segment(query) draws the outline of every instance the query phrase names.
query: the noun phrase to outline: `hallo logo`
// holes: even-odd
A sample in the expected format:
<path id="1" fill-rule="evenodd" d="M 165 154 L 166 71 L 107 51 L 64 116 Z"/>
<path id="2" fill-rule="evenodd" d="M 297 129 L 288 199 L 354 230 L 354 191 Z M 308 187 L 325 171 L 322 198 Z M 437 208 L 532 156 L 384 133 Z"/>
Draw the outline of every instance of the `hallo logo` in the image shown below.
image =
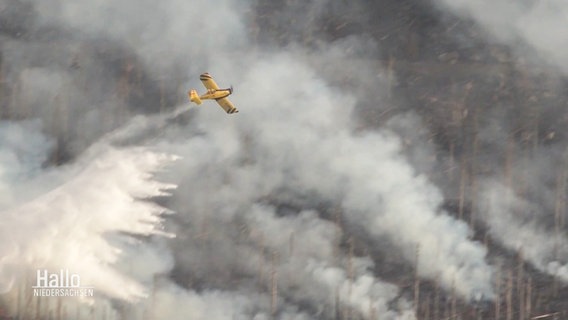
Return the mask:
<path id="1" fill-rule="evenodd" d="M 59 273 L 50 273 L 45 269 L 43 270 L 37 270 L 36 285 L 35 287 L 40 288 L 80 288 L 80 276 L 77 274 L 70 273 L 68 269 L 61 269 Z"/>
<path id="2" fill-rule="evenodd" d="M 93 287 L 81 286 L 81 280 L 79 274 L 69 272 L 68 269 L 62 269 L 55 273 L 51 273 L 46 269 L 38 269 L 36 272 L 36 285 L 32 287 L 33 289 L 33 295 L 37 297 L 93 297 L 94 292 Z"/>

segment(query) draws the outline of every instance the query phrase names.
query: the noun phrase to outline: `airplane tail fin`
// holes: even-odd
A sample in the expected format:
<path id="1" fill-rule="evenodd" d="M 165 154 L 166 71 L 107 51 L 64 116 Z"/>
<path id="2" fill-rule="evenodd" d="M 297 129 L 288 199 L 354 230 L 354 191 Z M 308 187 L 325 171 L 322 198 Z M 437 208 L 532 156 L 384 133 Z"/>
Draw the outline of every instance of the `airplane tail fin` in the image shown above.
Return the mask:
<path id="1" fill-rule="evenodd" d="M 196 103 L 198 105 L 200 105 L 202 102 L 200 98 L 195 89 L 191 89 L 193 90 L 190 90 L 189 94 L 188 94 L 190 101 Z"/>

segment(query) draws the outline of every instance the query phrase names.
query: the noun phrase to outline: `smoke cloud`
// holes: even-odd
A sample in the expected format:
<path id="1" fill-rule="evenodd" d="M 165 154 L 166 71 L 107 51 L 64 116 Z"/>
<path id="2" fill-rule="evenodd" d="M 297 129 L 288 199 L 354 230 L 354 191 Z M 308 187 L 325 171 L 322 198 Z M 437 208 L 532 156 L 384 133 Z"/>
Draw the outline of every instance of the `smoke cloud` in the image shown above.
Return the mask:
<path id="1" fill-rule="evenodd" d="M 565 74 L 568 70 L 566 66 L 566 58 L 568 51 L 568 44 L 564 32 L 565 19 L 568 13 L 568 6 L 564 1 L 558 0 L 536 1 L 513 1 L 509 0 L 489 1 L 480 1 L 460 0 L 456 1 L 444 0 L 436 1 L 454 12 L 472 19 L 477 22 L 486 30 L 488 35 L 499 42 L 507 44 L 519 50 L 524 59 L 536 56 L 541 63 L 558 68 Z"/>
<path id="2" fill-rule="evenodd" d="M 492 236 L 509 249 L 516 251 L 536 268 L 566 281 L 565 271 L 566 267 L 566 240 L 563 235 L 565 210 L 562 200 L 565 192 L 565 140 L 552 138 L 564 135 L 564 125 L 557 125 L 556 119 L 564 117 L 563 97 L 558 100 L 537 98 L 533 94 L 528 100 L 538 112 L 538 116 L 527 114 L 525 120 L 517 120 L 514 115 L 519 113 L 519 99 L 513 104 L 514 111 L 506 118 L 502 116 L 481 128 L 481 140 L 494 153 L 490 157 L 507 152 L 516 157 L 507 160 L 507 168 L 496 170 L 493 177 L 484 177 L 478 200 L 480 204 L 480 217 L 488 227 Z M 485 31 L 485 35 L 491 42 L 505 46 L 513 52 L 525 79 L 534 74 L 546 73 L 547 81 L 530 84 L 526 87 L 564 96 L 563 90 L 566 74 L 568 44 L 564 29 L 568 5 L 562 1 L 470 1 L 466 0 L 454 1 L 438 0 L 440 7 L 449 10 L 453 14 L 472 20 Z M 512 151 L 512 139 L 516 122 L 533 121 L 543 127 L 550 127 L 545 138 L 532 137 L 540 143 L 532 148 L 519 144 L 519 150 Z M 496 113 L 505 113 L 505 106 L 495 105 Z M 546 129 L 537 128 L 534 132 L 537 136 Z"/>
<path id="3" fill-rule="evenodd" d="M 67 70 L 74 57 L 53 58 L 66 67 L 30 69 L 27 77 L 18 80 L 25 104 L 36 107 L 32 114 L 46 120 L 62 104 L 56 92 L 66 92 L 65 102 L 73 113 L 68 131 L 82 134 L 69 140 L 78 156 L 65 166 L 41 168 L 50 148 L 25 148 L 26 168 L 13 167 L 20 140 L 16 135 L 6 143 L 7 156 L 0 163 L 6 174 L 0 185 L 6 191 L 17 174 L 34 174 L 27 184 L 40 186 L 19 203 L 12 196 L 5 198 L 1 268 L 6 291 L 25 280 L 14 267 L 72 269 L 103 295 L 93 303 L 98 314 L 110 308 L 115 318 L 138 318 L 145 314 L 154 318 L 239 319 L 295 319 L 332 318 L 341 311 L 363 319 L 372 315 L 387 319 L 416 319 L 414 302 L 398 284 L 384 279 L 379 267 L 385 257 L 415 269 L 418 278 L 438 281 L 447 292 L 454 291 L 465 300 L 493 298 L 492 268 L 486 261 L 486 247 L 473 240 L 469 226 L 441 209 L 444 198 L 438 187 L 423 172 L 429 160 L 409 159 L 400 133 L 422 129 L 420 121 L 412 114 L 393 118 L 389 127 L 360 129 L 358 116 L 359 108 L 386 109 L 385 71 L 363 61 L 353 65 L 350 58 L 380 49 L 365 37 L 352 37 L 333 43 L 318 40 L 309 50 L 296 43 L 281 47 L 256 45 L 250 38 L 252 2 L 224 0 L 213 5 L 206 1 L 114 1 L 100 0 L 81 3 L 51 0 L 33 2 L 36 28 L 59 27 L 74 39 L 96 39 L 121 48 L 100 53 L 104 56 L 127 52 L 138 67 L 158 82 L 175 81 L 171 94 L 179 99 L 190 88 L 201 88 L 198 74 L 208 70 L 222 87 L 236 85 L 231 100 L 242 112 L 230 117 L 212 102 L 190 108 L 172 103 L 159 115 L 138 115 L 144 108 L 129 108 L 113 90 L 126 63 L 109 64 L 103 69 L 96 55 L 80 54 L 76 62 L 91 75 L 88 79 Z M 44 145 L 63 132 L 37 133 L 39 129 L 17 128 L 32 136 L 25 145 Z M 315 21 L 329 2 L 322 1 L 309 10 L 292 10 L 299 21 Z M 415 145 L 414 155 L 431 154 L 432 146 L 425 141 L 423 146 Z M 49 97 L 51 108 L 42 116 L 39 107 L 43 97 Z M 13 54 L 7 58 L 25 65 L 28 61 Z M 21 311 L 21 306 L 13 293 L 12 310 Z M 25 39 L 12 44 L 12 48 L 29 45 Z M 163 219 L 167 207 L 177 213 Z M 177 185 L 170 198 L 160 198 Z"/>
<path id="4" fill-rule="evenodd" d="M 491 269 L 484 261 L 485 250 L 481 245 L 470 240 L 467 225 L 455 220 L 439 209 L 443 196 L 424 176 L 418 176 L 403 156 L 399 139 L 390 131 L 352 133 L 353 96 L 333 90 L 306 66 L 293 60 L 289 54 L 280 54 L 263 61 L 250 64 L 234 102 L 247 107 L 247 112 L 239 116 L 239 122 L 216 118 L 217 110 L 202 110 L 196 117 L 197 126 L 205 133 L 186 142 L 183 148 L 171 147 L 186 152 L 181 154 L 186 161 L 176 172 L 186 172 L 190 186 L 178 181 L 185 200 L 176 211 L 192 214 L 198 210 L 212 216 L 220 214 L 232 217 L 256 201 L 267 198 L 276 203 L 291 201 L 302 207 L 316 207 L 320 202 L 335 204 L 341 208 L 348 223 L 362 229 L 377 240 L 386 236 L 402 251 L 408 262 L 416 263 L 416 250 L 419 249 L 418 271 L 423 277 L 440 279 L 448 289 L 453 287 L 466 297 L 489 297 L 493 294 L 490 283 Z M 303 246 L 310 246 L 312 241 L 306 241 Z M 209 190 L 217 190 L 213 196 Z"/>
<path id="5" fill-rule="evenodd" d="M 159 215 L 165 210 L 154 204 L 140 200 L 133 201 L 137 198 L 145 198 L 159 195 L 172 185 L 149 181 L 149 174 L 166 163 L 167 157 L 140 149 L 126 150 L 115 150 L 109 149 L 93 159 L 84 167 L 78 166 L 63 174 L 65 181 L 62 185 L 27 203 L 4 212 L 3 269 L 17 266 L 31 269 L 42 268 L 58 270 L 58 265 L 73 270 L 83 276 L 83 280 L 113 297 L 128 299 L 139 297 L 144 294 L 142 286 L 108 266 L 117 262 L 121 250 L 111 245 L 105 237 L 107 233 L 125 232 L 142 235 L 163 234 L 156 226 L 160 224 Z"/>
<path id="6" fill-rule="evenodd" d="M 484 191 L 481 196 L 485 206 L 482 211 L 487 222 L 490 226 L 492 235 L 501 240 L 506 247 L 518 252 L 533 265 L 543 272 L 557 276 L 564 281 L 568 281 L 567 272 L 567 254 L 566 250 L 568 241 L 565 237 L 557 233 L 551 237 L 551 234 L 555 232 L 537 221 L 543 216 L 530 217 L 530 214 L 542 209 L 534 203 L 515 194 L 508 188 L 495 182 L 487 182 L 484 186 Z"/>
<path id="7" fill-rule="evenodd" d="M 22 201 L 22 188 L 27 180 L 31 179 L 40 173 L 44 162 L 48 160 L 46 156 L 47 152 L 53 145 L 53 141 L 41 132 L 41 124 L 37 121 L 7 122 L 0 123 L 0 161 L 2 170 L 0 172 L 0 187 L 1 191 L 0 202 L 0 207 L 6 209 Z"/>

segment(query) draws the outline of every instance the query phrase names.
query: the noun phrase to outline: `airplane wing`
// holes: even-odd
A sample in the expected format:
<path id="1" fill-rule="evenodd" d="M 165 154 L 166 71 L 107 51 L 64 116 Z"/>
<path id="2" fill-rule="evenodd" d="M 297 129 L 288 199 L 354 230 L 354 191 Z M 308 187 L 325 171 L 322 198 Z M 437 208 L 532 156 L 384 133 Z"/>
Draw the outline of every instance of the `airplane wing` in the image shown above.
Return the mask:
<path id="1" fill-rule="evenodd" d="M 238 110 L 232 103 L 227 97 L 219 99 L 216 100 L 219 105 L 229 114 L 237 113 L 239 112 Z"/>
<path id="2" fill-rule="evenodd" d="M 213 79 L 208 73 L 204 73 L 200 75 L 200 79 L 205 87 L 209 90 L 213 89 L 214 90 L 219 90 L 219 88 L 215 81 Z"/>

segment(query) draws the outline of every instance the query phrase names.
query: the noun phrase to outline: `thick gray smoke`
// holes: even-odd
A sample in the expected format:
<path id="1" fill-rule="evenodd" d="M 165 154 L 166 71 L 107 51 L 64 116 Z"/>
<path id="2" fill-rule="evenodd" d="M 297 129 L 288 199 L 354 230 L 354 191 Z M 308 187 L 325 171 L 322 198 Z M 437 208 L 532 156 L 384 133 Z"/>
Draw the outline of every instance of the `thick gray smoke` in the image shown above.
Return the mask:
<path id="1" fill-rule="evenodd" d="M 40 23 L 50 24 L 55 23 L 67 26 L 79 34 L 93 35 L 117 41 L 134 50 L 153 74 L 168 77 L 168 72 L 177 72 L 177 68 L 191 68 L 191 70 L 200 70 L 209 65 L 208 60 L 219 55 L 223 55 L 243 46 L 246 35 L 241 14 L 251 7 L 246 1 L 225 1 L 214 5 L 204 0 L 188 2 L 180 0 L 170 0 L 160 3 L 148 0 L 138 1 L 125 1 L 95 0 L 79 3 L 55 0 L 36 1 L 36 9 L 41 12 Z"/>
<path id="2" fill-rule="evenodd" d="M 183 138 L 165 150 L 175 150 L 185 159 L 175 171 L 177 176 L 182 171 L 187 182 L 179 181 L 181 197 L 176 197 L 176 211 L 187 213 L 197 228 L 206 221 L 211 234 L 223 233 L 224 228 L 215 231 L 220 221 L 232 225 L 243 223 L 248 228 L 258 229 L 267 237 L 277 237 L 283 228 L 264 229 L 247 223 L 247 217 L 257 201 L 277 203 L 290 201 L 304 207 L 316 207 L 319 202 L 334 204 L 340 208 L 349 224 L 363 230 L 377 241 L 371 246 L 381 246 L 379 239 L 387 237 L 410 263 L 416 263 L 421 276 L 438 279 L 449 289 L 454 288 L 466 297 L 490 297 L 492 293 L 490 282 L 491 270 L 484 261 L 485 248 L 468 239 L 468 226 L 439 211 L 442 195 L 425 177 L 418 176 L 401 154 L 400 140 L 390 132 L 352 132 L 352 116 L 354 100 L 348 93 L 331 90 L 309 67 L 295 60 L 292 52 L 267 57 L 251 57 L 246 70 L 237 70 L 230 74 L 243 74 L 244 78 L 239 87 L 239 95 L 234 96 L 235 103 L 244 106 L 248 112 L 239 114 L 239 122 L 229 118 L 218 118 L 219 110 L 213 109 L 202 110 L 196 117 L 196 127 L 203 134 L 189 139 L 177 131 L 172 134 Z M 301 241 L 301 247 L 315 246 L 313 252 L 322 251 L 318 241 Z M 190 263 L 203 264 L 206 259 L 192 259 L 195 254 L 187 253 Z M 288 246 L 285 234 L 279 246 Z M 227 246 L 234 241 L 214 241 Z M 209 273 L 215 268 L 200 266 Z M 248 256 L 236 253 L 236 257 Z"/>
<path id="3" fill-rule="evenodd" d="M 444 289 L 466 299 L 493 298 L 492 269 L 485 260 L 486 249 L 472 238 L 467 224 L 448 215 L 442 208 L 442 193 L 426 176 L 420 175 L 403 153 L 402 139 L 390 129 L 357 130 L 356 106 L 360 102 L 358 95 L 331 83 L 358 74 L 357 83 L 381 83 L 383 71 L 371 72 L 365 63 L 342 71 L 341 66 L 356 49 L 374 48 L 355 38 L 336 43 L 321 43 L 311 52 L 291 46 L 285 49 L 255 47 L 247 36 L 251 3 L 244 1 L 152 1 L 75 1 L 33 1 L 38 27 L 58 26 L 80 37 L 106 38 L 131 49 L 151 75 L 159 79 L 171 73 L 183 74 L 177 93 L 183 95 L 191 86 L 203 91 L 198 79 L 199 72 L 209 71 L 222 86 L 236 85 L 231 100 L 242 112 L 230 117 L 211 101 L 201 105 L 187 125 L 160 116 L 136 118 L 82 153 L 75 162 L 53 172 L 39 172 L 33 181 L 43 186 L 44 195 L 6 210 L 4 228 L 20 231 L 2 241 L 2 273 L 9 280 L 23 278 L 14 272 L 15 264 L 33 268 L 75 269 L 102 294 L 93 307 L 105 311 L 114 299 L 128 305 L 108 316 L 124 318 L 260 319 L 297 319 L 332 318 L 339 312 L 361 317 L 377 316 L 383 319 L 415 319 L 413 303 L 397 285 L 384 280 L 376 270 L 382 260 L 358 247 L 358 242 L 415 269 L 418 277 L 440 282 Z M 67 76 L 44 70 L 32 70 L 34 76 L 21 81 L 28 89 L 77 90 L 87 95 L 92 82 L 97 95 L 104 95 L 106 75 L 92 76 L 85 87 L 70 83 Z M 165 226 L 177 237 L 166 242 L 160 229 L 162 208 L 145 199 L 158 196 L 174 185 L 179 186 L 165 203 L 177 213 Z M 34 172 L 48 150 L 31 148 L 27 156 L 34 161 L 22 172 Z M 170 155 L 181 156 L 161 175 L 156 183 L 150 174 L 172 160 Z M 315 55 L 322 61 L 337 66 L 318 69 L 310 63 Z M 381 87 L 371 104 L 382 110 Z M 327 2 L 319 2 L 307 15 L 319 13 Z M 113 108 L 112 98 L 95 109 Z M 14 310 L 21 310 L 17 297 L 11 299 Z M 400 118 L 397 126 L 417 123 Z M 38 104 L 35 92 L 26 104 Z M 55 177 L 62 183 L 56 188 L 49 182 Z M 335 74 L 328 80 L 320 70 Z M 334 222 L 336 212 L 344 226 Z M 146 236 L 141 240 L 123 234 Z M 344 243 L 349 238 L 354 249 Z M 84 122 L 70 123 L 78 128 Z"/>
<path id="4" fill-rule="evenodd" d="M 564 72 L 568 71 L 566 62 L 568 51 L 568 41 L 565 34 L 565 25 L 568 12 L 568 4 L 561 0 L 527 1 L 501 0 L 495 1 L 455 0 L 436 0 L 441 4 L 455 12 L 477 21 L 493 38 L 502 43 L 508 44 L 520 50 L 525 49 L 522 55 L 525 59 L 533 54 L 542 62 L 560 69 Z M 533 52 L 525 50 L 532 48 Z"/>
<path id="5" fill-rule="evenodd" d="M 23 201 L 25 196 L 29 195 L 30 185 L 25 185 L 25 181 L 32 179 L 40 172 L 43 162 L 47 160 L 46 154 L 54 142 L 41 133 L 41 124 L 37 121 L 24 121 L 22 122 L 4 122 L 0 123 L 0 161 L 2 169 L 0 173 L 0 207 L 3 209 L 9 208 Z M 22 192 L 25 190 L 29 192 Z"/>
<path id="6" fill-rule="evenodd" d="M 484 192 L 479 196 L 483 204 L 482 211 L 483 217 L 491 227 L 491 234 L 502 241 L 505 246 L 520 253 L 524 259 L 529 260 L 538 270 L 557 276 L 564 281 L 568 281 L 568 239 L 559 232 L 551 236 L 554 231 L 537 222 L 543 216 L 535 213 L 543 209 L 536 204 L 513 193 L 510 189 L 496 182 L 489 182 L 483 185 Z"/>
<path id="7" fill-rule="evenodd" d="M 568 245 L 568 241 L 562 232 L 564 225 L 565 208 L 562 204 L 565 191 L 565 143 L 561 140 L 554 140 L 551 145 L 539 145 L 533 154 L 523 155 L 510 161 L 510 171 L 500 173 L 494 177 L 484 179 L 479 197 L 481 216 L 487 224 L 492 235 L 507 247 L 516 251 L 538 269 L 566 280 L 566 266 L 568 262 L 565 249 Z M 501 0 L 497 1 L 439 0 L 440 5 L 456 14 L 474 21 L 485 31 L 487 36 L 492 42 L 502 44 L 510 48 L 518 61 L 529 60 L 542 71 L 543 67 L 551 78 L 566 76 L 568 61 L 568 43 L 565 30 L 568 2 L 555 0 L 537 1 L 519 1 Z M 499 145 L 500 149 L 495 149 L 496 155 L 511 147 L 507 143 L 510 128 L 504 127 L 503 123 L 512 123 L 513 119 L 500 119 L 481 129 L 481 139 L 492 145 Z M 533 99 L 533 103 L 544 123 L 548 121 L 547 116 L 558 117 L 564 106 L 542 100 Z M 538 83 L 539 90 L 558 90 L 549 83 Z M 555 128 L 563 136 L 564 126 Z M 530 73 L 532 69 L 527 67 L 526 72 Z"/>

